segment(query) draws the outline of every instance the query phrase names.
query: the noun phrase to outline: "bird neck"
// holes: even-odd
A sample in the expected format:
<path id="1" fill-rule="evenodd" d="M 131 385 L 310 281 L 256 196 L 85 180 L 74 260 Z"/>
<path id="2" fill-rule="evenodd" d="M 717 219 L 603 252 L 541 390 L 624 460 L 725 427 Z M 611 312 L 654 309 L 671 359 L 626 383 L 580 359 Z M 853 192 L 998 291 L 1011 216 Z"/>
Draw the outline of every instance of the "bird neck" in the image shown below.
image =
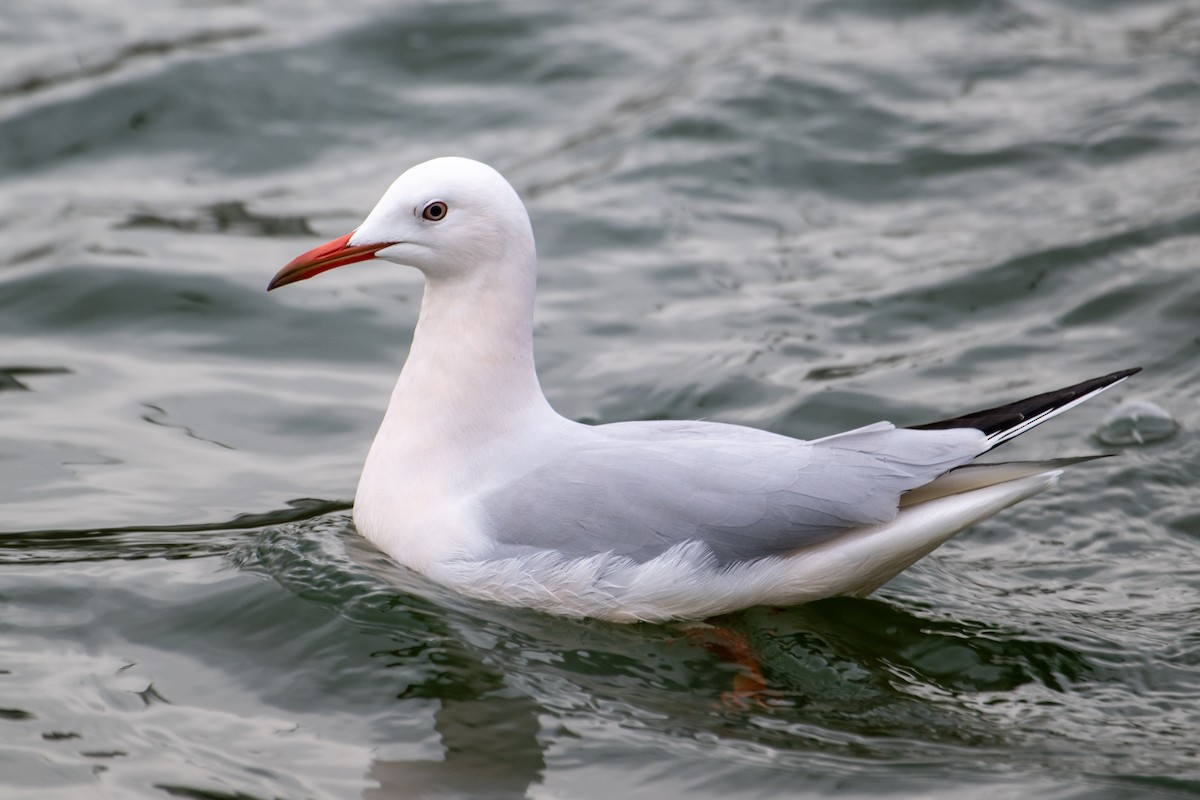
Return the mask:
<path id="1" fill-rule="evenodd" d="M 428 277 L 411 349 L 391 399 L 388 415 L 404 425 L 417 425 L 443 441 L 459 441 L 469 446 L 539 415 L 553 414 L 542 392 L 535 369 L 532 339 L 532 320 L 536 277 L 531 258 L 529 265 L 508 265 L 473 270 L 470 275 L 445 278 Z"/>

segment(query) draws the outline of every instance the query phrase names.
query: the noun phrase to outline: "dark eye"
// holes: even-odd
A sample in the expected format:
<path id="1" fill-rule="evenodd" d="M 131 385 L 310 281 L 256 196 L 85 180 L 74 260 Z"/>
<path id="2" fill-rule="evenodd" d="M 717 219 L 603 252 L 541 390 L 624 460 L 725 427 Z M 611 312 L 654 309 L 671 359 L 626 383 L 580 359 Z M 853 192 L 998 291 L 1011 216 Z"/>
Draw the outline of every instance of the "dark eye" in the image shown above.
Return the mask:
<path id="1" fill-rule="evenodd" d="M 424 209 L 422 213 L 422 218 L 429 221 L 439 221 L 445 217 L 448 212 L 448 206 L 443 201 L 435 201 L 428 204 Z"/>

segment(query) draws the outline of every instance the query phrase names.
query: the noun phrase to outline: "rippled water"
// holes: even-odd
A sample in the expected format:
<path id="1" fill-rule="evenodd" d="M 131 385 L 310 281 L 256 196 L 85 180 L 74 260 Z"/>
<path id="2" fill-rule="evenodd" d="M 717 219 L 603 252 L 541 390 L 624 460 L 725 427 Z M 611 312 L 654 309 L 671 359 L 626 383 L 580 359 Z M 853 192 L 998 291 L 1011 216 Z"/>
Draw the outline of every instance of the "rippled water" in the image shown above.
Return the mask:
<path id="1" fill-rule="evenodd" d="M 750 3 L 371 2 L 14 0 L 0 7 L 0 796 L 17 798 L 676 797 L 1167 797 L 1200 795 L 1200 411 L 1200 6 L 1193 2 L 1036 0 Z M 384 265 L 358 266 L 267 296 L 265 281 L 296 253 L 351 228 L 406 166 L 448 152 L 483 158 L 506 173 L 529 202 L 543 260 L 536 343 L 543 384 L 558 410 L 578 420 L 710 417 L 810 437 L 885 418 L 911 425 L 1140 363 L 1144 374 L 1013 446 L 1013 456 L 1101 452 L 1095 429 L 1122 400 L 1154 402 L 1181 426 L 1171 436 L 1073 470 L 1058 488 L 962 535 L 868 600 L 835 600 L 787 610 L 752 610 L 729 621 L 756 645 L 778 697 L 765 707 L 722 704 L 732 669 L 674 628 L 566 621 L 464 601 L 392 565 L 354 535 L 347 514 L 358 471 L 408 343 L 421 289 L 417 276 Z"/>

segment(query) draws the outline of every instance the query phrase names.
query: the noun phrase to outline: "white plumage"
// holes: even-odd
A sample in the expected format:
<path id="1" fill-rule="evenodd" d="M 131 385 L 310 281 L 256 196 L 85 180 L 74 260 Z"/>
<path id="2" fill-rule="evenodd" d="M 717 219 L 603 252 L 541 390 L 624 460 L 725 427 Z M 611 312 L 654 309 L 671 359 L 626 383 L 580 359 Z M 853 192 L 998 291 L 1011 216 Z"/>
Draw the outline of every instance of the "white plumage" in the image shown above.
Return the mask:
<path id="1" fill-rule="evenodd" d="M 299 256 L 276 275 L 270 289 L 371 257 L 417 268 L 426 276 L 426 288 L 409 355 L 361 475 L 354 514 L 357 530 L 397 560 L 468 595 L 554 613 L 622 621 L 703 618 L 758 604 L 792 604 L 838 595 L 867 595 L 964 528 L 1053 485 L 1067 461 L 971 466 L 978 455 L 1137 372 L 1131 369 L 978 414 L 910 430 L 883 423 L 805 442 L 749 428 L 706 422 L 631 422 L 589 427 L 560 417 L 544 399 L 533 362 L 532 323 L 536 270 L 534 239 L 525 207 L 505 179 L 487 165 L 461 158 L 442 158 L 416 166 L 397 179 L 357 231 Z"/>

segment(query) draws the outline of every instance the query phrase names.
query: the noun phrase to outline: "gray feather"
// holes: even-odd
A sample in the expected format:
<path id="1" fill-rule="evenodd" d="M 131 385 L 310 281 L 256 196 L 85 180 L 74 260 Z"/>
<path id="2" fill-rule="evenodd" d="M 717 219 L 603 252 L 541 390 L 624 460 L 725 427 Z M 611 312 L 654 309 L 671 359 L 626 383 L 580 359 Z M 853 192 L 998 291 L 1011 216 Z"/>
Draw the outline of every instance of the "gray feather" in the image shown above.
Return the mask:
<path id="1" fill-rule="evenodd" d="M 481 501 L 498 534 L 498 555 L 549 549 L 571 556 L 610 552 L 642 563 L 687 540 L 703 541 L 721 564 L 782 554 L 829 539 L 851 528 L 887 522 L 896 517 L 901 495 L 974 458 L 988 446 L 981 432 L 973 429 L 916 431 L 881 423 L 834 436 L 806 442 L 739 426 L 697 422 L 631 422 L 582 429 L 578 438 L 562 442 L 551 455 Z"/>

